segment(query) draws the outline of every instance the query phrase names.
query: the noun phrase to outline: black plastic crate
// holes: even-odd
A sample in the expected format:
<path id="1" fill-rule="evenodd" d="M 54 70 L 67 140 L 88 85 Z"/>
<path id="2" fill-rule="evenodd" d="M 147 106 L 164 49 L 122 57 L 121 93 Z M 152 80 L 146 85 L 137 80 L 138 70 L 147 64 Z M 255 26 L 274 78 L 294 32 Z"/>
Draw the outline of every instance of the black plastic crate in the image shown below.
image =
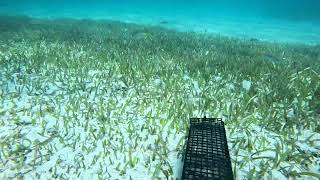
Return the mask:
<path id="1" fill-rule="evenodd" d="M 186 151 L 182 175 L 182 180 L 209 179 L 221 179 L 232 180 L 233 176 L 230 158 L 225 130 L 224 123 L 221 118 L 205 118 L 190 118 L 190 126 Z"/>

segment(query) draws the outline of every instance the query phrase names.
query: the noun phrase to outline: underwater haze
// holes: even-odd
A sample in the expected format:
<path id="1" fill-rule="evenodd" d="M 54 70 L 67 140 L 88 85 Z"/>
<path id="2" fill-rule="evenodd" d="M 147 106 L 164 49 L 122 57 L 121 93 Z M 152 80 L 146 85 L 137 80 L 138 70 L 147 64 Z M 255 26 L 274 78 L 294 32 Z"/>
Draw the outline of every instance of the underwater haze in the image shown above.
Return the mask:
<path id="1" fill-rule="evenodd" d="M 234 179 L 320 179 L 320 28 L 319 1 L 313 0 L 273 0 L 213 1 L 170 0 L 159 1 L 125 0 L 64 0 L 29 0 L 0 0 L 0 179 L 181 179 L 190 124 L 189 119 L 195 117 L 219 117 L 224 121 Z"/>
<path id="2" fill-rule="evenodd" d="M 319 11 L 320 7 L 320 2 L 316 0 L 308 0 L 304 1 L 294 0 L 271 1 L 263 0 L 258 1 L 252 0 L 245 0 L 241 1 L 231 0 L 224 1 L 220 0 L 208 0 L 196 1 L 188 0 L 162 1 L 124 0 L 120 1 L 112 0 L 102 0 L 90 1 L 86 0 L 74 1 L 76 0 L 66 1 L 61 0 L 55 1 L 31 1 L 13 0 L 15 1 L 1 1 L 0 6 L 0 14 L 7 15 L 27 15 L 35 17 L 50 18 L 63 17 L 97 19 L 110 19 L 143 24 L 149 24 L 156 25 L 162 22 L 166 22 L 166 26 L 177 30 L 186 31 L 210 32 L 214 33 L 247 38 L 256 38 L 264 40 L 275 41 L 305 43 L 318 43 L 320 38 L 320 15 Z"/>

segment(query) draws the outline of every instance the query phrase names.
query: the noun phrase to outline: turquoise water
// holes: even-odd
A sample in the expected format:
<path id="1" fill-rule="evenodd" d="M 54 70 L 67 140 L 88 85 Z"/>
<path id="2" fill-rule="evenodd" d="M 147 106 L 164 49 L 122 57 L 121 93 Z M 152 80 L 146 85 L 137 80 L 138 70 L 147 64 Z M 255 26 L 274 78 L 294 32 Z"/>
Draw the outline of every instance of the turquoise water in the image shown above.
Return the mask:
<path id="1" fill-rule="evenodd" d="M 318 11 L 320 7 L 320 2 L 316 0 L 311 0 L 303 1 L 299 0 L 269 1 L 259 1 L 249 0 L 237 1 L 233 0 L 221 1 L 214 0 L 208 1 L 190 1 L 192 0 L 185 1 L 181 0 L 169 1 L 152 1 L 132 0 L 134 1 L 124 0 L 119 1 L 111 0 L 100 0 L 90 1 L 86 0 L 76 1 L 75 0 L 67 1 L 60 0 L 56 1 L 21 1 L 13 0 L 15 1 L 1 1 L 0 6 L 2 13 L 15 13 L 22 14 L 46 12 L 49 16 L 56 13 L 62 13 L 70 12 L 75 13 L 86 12 L 89 17 L 97 11 L 103 12 L 107 15 L 110 13 L 124 13 L 141 12 L 161 15 L 165 14 L 172 15 L 178 15 L 180 14 L 196 16 L 224 15 L 239 15 L 243 16 L 247 15 L 252 16 L 260 16 L 284 19 L 320 21 L 320 15 Z"/>
<path id="2" fill-rule="evenodd" d="M 255 1 L 251 0 L 203 1 L 129 1 L 103 0 L 97 1 L 53 1 L 26 1 L 22 0 L 0 1 L 0 179 L 146 179 L 180 179 L 189 125 L 189 117 L 218 117 L 224 119 L 234 179 L 320 179 L 320 42 L 319 1 Z"/>
<path id="3" fill-rule="evenodd" d="M 209 32 L 238 37 L 255 38 L 271 41 L 318 44 L 320 40 L 320 14 L 318 10 L 320 7 L 320 2 L 315 0 L 301 1 L 261 1 L 245 0 L 240 2 L 235 0 L 221 1 L 184 1 L 180 0 L 172 1 L 131 1 L 127 0 L 119 1 L 112 0 L 88 1 L 60 1 L 2 1 L 0 4 L 0 14 L 9 15 L 27 15 L 35 17 L 50 18 L 65 17 L 95 19 L 109 19 L 145 24 L 157 25 L 161 24 L 169 28 L 184 31 L 192 31 Z"/>

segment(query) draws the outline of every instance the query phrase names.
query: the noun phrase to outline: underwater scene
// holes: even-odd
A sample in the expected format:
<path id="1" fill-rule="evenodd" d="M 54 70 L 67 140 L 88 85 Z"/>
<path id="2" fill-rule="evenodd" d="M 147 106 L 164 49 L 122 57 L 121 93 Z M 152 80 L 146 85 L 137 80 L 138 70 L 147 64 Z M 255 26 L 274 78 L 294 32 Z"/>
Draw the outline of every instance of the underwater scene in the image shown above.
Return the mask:
<path id="1" fill-rule="evenodd" d="M 2 0 L 0 4 L 0 179 L 181 179 L 190 119 L 196 117 L 222 117 L 225 127 L 234 179 L 320 179 L 320 1 L 312 0 L 254 1 L 216 0 L 190 1 L 176 0 L 169 1 L 117 0 L 44 1 Z"/>

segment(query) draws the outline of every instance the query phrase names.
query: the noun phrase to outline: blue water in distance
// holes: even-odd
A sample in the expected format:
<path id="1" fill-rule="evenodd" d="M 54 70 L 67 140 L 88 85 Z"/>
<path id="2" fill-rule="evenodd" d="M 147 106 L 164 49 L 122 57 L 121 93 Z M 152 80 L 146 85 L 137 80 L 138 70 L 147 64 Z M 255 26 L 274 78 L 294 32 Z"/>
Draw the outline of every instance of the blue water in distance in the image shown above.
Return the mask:
<path id="1" fill-rule="evenodd" d="M 0 14 L 23 14 L 27 12 L 31 12 L 33 9 L 47 11 L 48 13 L 65 12 L 77 10 L 86 11 L 89 13 L 96 10 L 99 11 L 105 10 L 114 11 L 126 11 L 128 12 L 141 11 L 157 13 L 165 11 L 170 14 L 174 15 L 178 13 L 192 14 L 193 13 L 200 15 L 249 15 L 253 16 L 255 15 L 283 19 L 313 21 L 320 21 L 320 0 L 165 0 L 159 1 L 137 0 L 54 0 L 28 0 L 30 1 L 22 0 L 1 0 L 0 5 Z"/>
<path id="2" fill-rule="evenodd" d="M 315 43 L 320 42 L 320 0 L 163 0 L 161 1 L 137 0 L 43 0 L 1 0 L 0 5 L 0 15 L 27 15 L 37 17 L 53 18 L 64 17 L 102 19 L 108 19 L 155 24 L 159 22 L 167 22 L 172 23 L 172 27 L 179 29 L 183 26 L 184 29 L 207 31 L 229 35 L 242 36 L 252 36 L 264 39 L 269 39 L 298 42 L 309 41 Z"/>

